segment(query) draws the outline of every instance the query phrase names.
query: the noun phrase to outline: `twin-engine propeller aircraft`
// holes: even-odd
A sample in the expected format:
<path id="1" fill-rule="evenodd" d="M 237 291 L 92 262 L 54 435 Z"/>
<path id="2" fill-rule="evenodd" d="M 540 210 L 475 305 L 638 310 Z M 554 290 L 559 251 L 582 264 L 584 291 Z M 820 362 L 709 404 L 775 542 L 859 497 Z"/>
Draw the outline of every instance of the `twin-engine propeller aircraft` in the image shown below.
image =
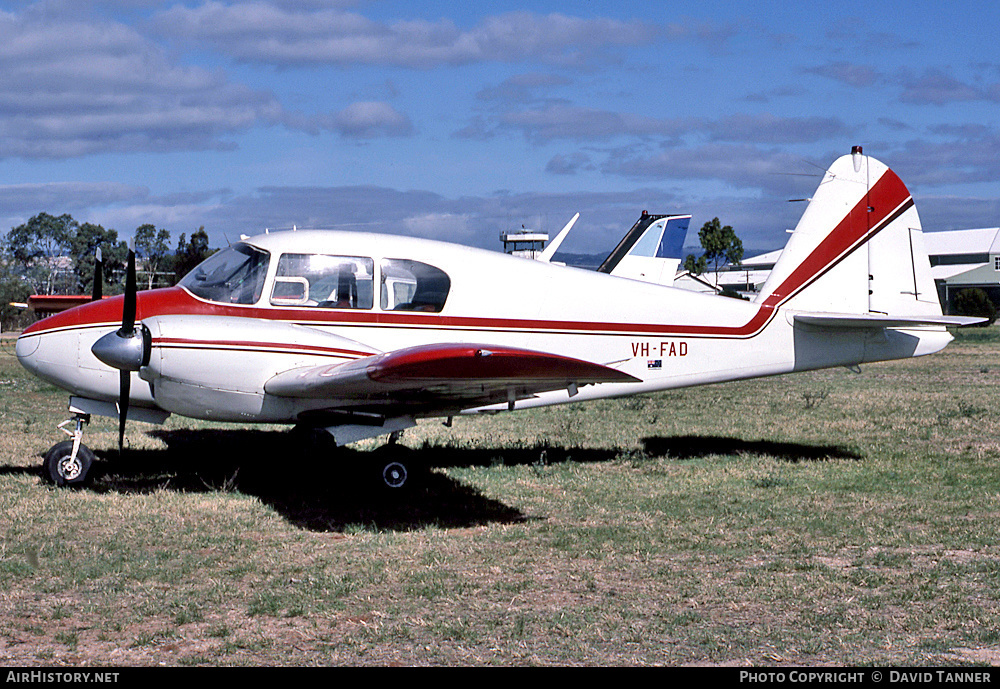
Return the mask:
<path id="1" fill-rule="evenodd" d="M 826 173 L 763 288 L 753 302 L 686 291 L 655 283 L 422 239 L 333 231 L 280 232 L 246 239 L 213 255 L 172 288 L 136 292 L 134 255 L 130 254 L 124 296 L 94 301 L 35 323 L 17 341 L 16 354 L 26 369 L 69 392 L 75 430 L 46 454 L 44 472 L 56 484 L 85 483 L 95 455 L 80 442 L 91 414 L 118 417 L 120 450 L 127 418 L 160 423 L 172 413 L 205 420 L 289 424 L 326 430 L 339 445 L 412 428 L 420 418 L 518 409 L 651 392 L 688 386 L 923 355 L 939 351 L 952 339 L 944 326 L 969 324 L 981 319 L 942 316 L 913 199 L 896 174 L 858 149 L 836 161 Z M 407 466 L 389 456 L 382 475 L 390 487 L 406 484 Z"/>

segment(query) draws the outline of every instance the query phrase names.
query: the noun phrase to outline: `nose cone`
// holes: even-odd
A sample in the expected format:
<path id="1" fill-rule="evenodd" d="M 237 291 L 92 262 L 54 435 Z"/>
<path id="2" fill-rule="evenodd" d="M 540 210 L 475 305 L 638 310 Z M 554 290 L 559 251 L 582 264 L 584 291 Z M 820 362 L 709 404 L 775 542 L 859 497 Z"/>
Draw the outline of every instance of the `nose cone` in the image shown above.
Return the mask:
<path id="1" fill-rule="evenodd" d="M 148 358 L 144 356 L 146 339 L 143 335 L 143 329 L 136 329 L 132 334 L 124 334 L 120 331 L 109 333 L 103 336 L 95 342 L 91 349 L 95 357 L 110 367 L 123 371 L 138 371 Z"/>
<path id="2" fill-rule="evenodd" d="M 79 336 L 75 331 L 42 332 L 26 330 L 18 339 L 15 346 L 15 352 L 20 364 L 27 370 L 41 379 L 65 389 L 73 389 L 77 381 Z"/>
<path id="3" fill-rule="evenodd" d="M 17 358 L 23 367 L 30 371 L 35 372 L 37 365 L 35 359 L 35 355 L 38 349 L 40 340 L 39 336 L 21 335 L 16 342 L 15 350 Z"/>

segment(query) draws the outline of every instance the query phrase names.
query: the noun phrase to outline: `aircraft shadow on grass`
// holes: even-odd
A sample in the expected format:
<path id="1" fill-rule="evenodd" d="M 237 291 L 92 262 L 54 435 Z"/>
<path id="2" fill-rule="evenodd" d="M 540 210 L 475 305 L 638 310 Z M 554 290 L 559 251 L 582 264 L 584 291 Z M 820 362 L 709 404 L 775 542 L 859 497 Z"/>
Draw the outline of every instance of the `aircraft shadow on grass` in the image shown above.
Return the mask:
<path id="1" fill-rule="evenodd" d="M 651 456 L 665 456 L 680 460 L 696 459 L 714 455 L 741 455 L 745 454 L 770 456 L 792 463 L 838 459 L 862 460 L 863 456 L 852 450 L 840 446 L 818 445 L 764 440 L 752 441 L 732 437 L 687 435 L 672 437 L 645 437 L 641 441 L 644 451 Z"/>
<path id="2" fill-rule="evenodd" d="M 166 443 L 166 450 L 127 449 L 121 458 L 117 450 L 97 451 L 97 480 L 85 490 L 139 494 L 162 490 L 185 492 L 231 491 L 256 496 L 293 524 L 313 531 L 340 531 L 355 527 L 406 531 L 431 526 L 457 528 L 496 523 L 520 523 L 534 518 L 440 472 L 433 468 L 487 466 L 499 464 L 540 466 L 570 461 L 596 462 L 613 460 L 619 451 L 538 445 L 527 448 L 471 448 L 437 447 L 409 449 L 397 444 L 414 476 L 404 489 L 389 489 L 382 484 L 374 457 L 388 448 L 364 452 L 347 447 L 336 448 L 323 436 L 301 438 L 287 431 L 181 429 L 148 433 Z"/>
<path id="3" fill-rule="evenodd" d="M 428 527 L 465 528 L 493 523 L 521 523 L 534 518 L 432 468 L 514 465 L 542 467 L 570 461 L 588 463 L 612 461 L 624 453 L 619 448 L 586 448 L 548 444 L 509 448 L 470 448 L 443 446 L 411 449 L 397 446 L 416 475 L 406 489 L 394 490 L 384 487 L 376 473 L 374 456 L 388 448 L 362 452 L 348 447 L 335 448 L 322 437 L 299 437 L 285 430 L 256 430 L 181 429 L 152 431 L 148 434 L 166 443 L 166 449 L 129 449 L 120 457 L 117 450 L 97 451 L 98 480 L 84 490 L 138 494 L 162 490 L 185 492 L 237 492 L 254 496 L 302 529 L 331 533 L 358 527 L 404 531 Z M 792 462 L 863 458 L 857 453 L 835 446 L 745 440 L 728 436 L 643 437 L 641 443 L 646 455 L 683 461 L 711 455 L 760 454 Z M 0 473 L 38 473 L 30 468 L 5 468 Z"/>

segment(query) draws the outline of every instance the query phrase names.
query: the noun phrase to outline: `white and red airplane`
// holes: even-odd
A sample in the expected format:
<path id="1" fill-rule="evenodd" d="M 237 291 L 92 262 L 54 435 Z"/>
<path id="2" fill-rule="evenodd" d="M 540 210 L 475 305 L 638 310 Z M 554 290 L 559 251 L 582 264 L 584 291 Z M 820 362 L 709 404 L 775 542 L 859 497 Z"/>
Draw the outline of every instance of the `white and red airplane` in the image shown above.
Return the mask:
<path id="1" fill-rule="evenodd" d="M 85 482 L 95 455 L 80 442 L 90 414 L 118 417 L 120 449 L 127 418 L 159 423 L 172 413 L 205 420 L 302 425 L 328 431 L 339 445 L 404 430 L 423 418 L 510 410 L 645 393 L 688 386 L 923 355 L 941 350 L 952 338 L 945 327 L 981 320 L 942 315 L 912 197 L 896 174 L 857 148 L 829 168 L 761 292 L 753 302 L 686 291 L 659 284 L 429 240 L 338 231 L 279 232 L 248 238 L 211 256 L 173 288 L 136 292 L 131 255 L 125 295 L 92 302 L 36 322 L 16 341 L 17 358 L 33 374 L 68 391 L 75 430 L 46 454 L 44 472 L 57 485 Z M 408 478 L 405 463 L 390 456 L 382 468 L 387 485 L 402 486 Z"/>

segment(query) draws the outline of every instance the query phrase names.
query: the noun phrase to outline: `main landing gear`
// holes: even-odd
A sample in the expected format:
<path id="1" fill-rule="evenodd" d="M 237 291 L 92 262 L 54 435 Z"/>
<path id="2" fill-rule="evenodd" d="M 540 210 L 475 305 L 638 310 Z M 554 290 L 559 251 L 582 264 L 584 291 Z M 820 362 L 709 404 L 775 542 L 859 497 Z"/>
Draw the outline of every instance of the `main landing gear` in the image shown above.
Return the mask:
<path id="1" fill-rule="evenodd" d="M 324 456 L 338 448 L 360 440 L 388 436 L 386 444 L 371 451 L 357 451 L 352 453 L 347 461 L 352 463 L 351 474 L 360 480 L 365 487 L 383 489 L 397 495 L 412 486 L 419 473 L 411 449 L 398 442 L 404 430 L 417 424 L 407 416 L 378 423 L 356 424 L 341 424 L 328 426 L 304 424 L 297 425 L 290 431 L 298 447 L 311 455 Z"/>
<path id="2" fill-rule="evenodd" d="M 381 479 L 382 485 L 389 490 L 398 491 L 408 486 L 411 482 L 411 469 L 408 454 L 408 448 L 397 443 L 400 432 L 390 434 L 387 444 L 375 450 L 372 454 Z"/>
<path id="3" fill-rule="evenodd" d="M 72 439 L 55 444 L 45 455 L 43 466 L 43 477 L 58 486 L 80 486 L 87 483 L 95 457 L 93 452 L 81 442 L 83 434 L 83 426 L 90 423 L 90 414 L 78 413 L 57 426 Z M 76 423 L 73 431 L 67 430 L 65 426 L 71 423 Z"/>
<path id="4" fill-rule="evenodd" d="M 403 431 L 394 431 L 389 433 L 387 443 L 369 452 L 365 451 L 352 452 L 349 459 L 341 460 L 353 463 L 348 472 L 350 480 L 359 480 L 364 488 L 385 490 L 393 494 L 400 494 L 413 485 L 416 473 L 410 449 L 397 442 Z M 312 456 L 327 456 L 339 447 L 334 437 L 337 427 L 327 428 L 302 425 L 294 427 L 291 432 L 297 446 L 303 451 Z"/>
<path id="5" fill-rule="evenodd" d="M 402 433 L 401 430 L 390 434 L 387 443 L 373 452 L 373 457 L 384 487 L 392 491 L 400 491 L 412 484 L 411 472 L 413 467 L 409 457 L 409 449 L 397 442 Z"/>

